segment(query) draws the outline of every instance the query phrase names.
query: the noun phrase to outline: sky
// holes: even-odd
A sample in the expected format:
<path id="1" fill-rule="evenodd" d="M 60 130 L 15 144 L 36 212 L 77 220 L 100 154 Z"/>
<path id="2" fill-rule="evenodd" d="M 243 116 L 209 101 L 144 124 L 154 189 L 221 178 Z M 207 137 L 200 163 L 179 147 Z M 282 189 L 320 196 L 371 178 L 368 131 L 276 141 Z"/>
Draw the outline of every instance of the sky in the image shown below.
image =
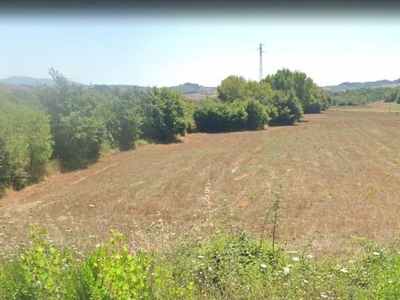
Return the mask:
<path id="1" fill-rule="evenodd" d="M 286 13 L 275 11 L 263 14 L 253 11 L 249 13 L 225 13 L 209 10 L 202 13 L 180 13 L 144 11 L 124 13 L 79 14 L 75 12 L 59 14 L 46 13 L 42 15 L 13 13 L 0 16 L 0 80 L 12 76 L 28 76 L 36 78 L 50 78 L 49 69 L 54 68 L 70 80 L 85 84 L 124 84 L 144 86 L 175 86 L 189 82 L 207 86 L 217 86 L 229 75 L 243 76 L 247 80 L 260 80 L 260 43 L 262 43 L 262 72 L 263 78 L 283 68 L 304 72 L 320 86 L 335 85 L 345 82 L 360 82 L 382 80 L 395 80 L 400 78 L 400 18 L 394 15 L 375 14 L 371 11 L 364 15 L 354 12 L 350 14 Z"/>

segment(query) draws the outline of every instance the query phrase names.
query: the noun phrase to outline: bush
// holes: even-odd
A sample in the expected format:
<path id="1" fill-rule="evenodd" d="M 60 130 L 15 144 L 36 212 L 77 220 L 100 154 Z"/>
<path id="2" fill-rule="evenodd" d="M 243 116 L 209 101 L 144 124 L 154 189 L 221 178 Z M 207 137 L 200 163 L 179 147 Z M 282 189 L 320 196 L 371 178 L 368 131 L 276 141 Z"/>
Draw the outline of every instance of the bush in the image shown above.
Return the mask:
<path id="1" fill-rule="evenodd" d="M 238 101 L 234 101 L 230 103 L 225 103 L 215 100 L 204 100 L 199 107 L 197 107 L 194 113 L 194 118 L 198 132 L 210 132 L 208 133 L 225 132 L 248 130 L 255 130 L 262 129 L 269 120 L 266 107 L 257 101 L 256 100 Z"/>
<path id="2" fill-rule="evenodd" d="M 299 101 L 293 92 L 280 91 L 276 91 L 270 102 L 273 108 L 273 112 L 271 118 L 270 125 L 292 125 L 300 120 L 303 113 L 302 107 Z"/>
<path id="3" fill-rule="evenodd" d="M 190 117 L 190 110 L 189 105 L 182 97 L 181 92 L 165 88 L 154 88 L 148 96 L 150 102 L 145 107 L 145 119 L 142 128 L 142 138 L 145 138 L 161 142 L 172 142 L 178 139 L 179 135 L 183 136 L 193 126 Z"/>

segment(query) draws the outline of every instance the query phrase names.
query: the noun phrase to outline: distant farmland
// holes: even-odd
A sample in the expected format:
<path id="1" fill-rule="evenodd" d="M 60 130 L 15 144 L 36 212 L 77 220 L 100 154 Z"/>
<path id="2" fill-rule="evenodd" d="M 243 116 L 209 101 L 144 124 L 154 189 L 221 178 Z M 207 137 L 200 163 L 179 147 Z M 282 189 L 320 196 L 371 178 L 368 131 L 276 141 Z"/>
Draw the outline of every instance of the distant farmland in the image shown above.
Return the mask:
<path id="1" fill-rule="evenodd" d="M 184 233 L 194 220 L 201 218 L 204 210 L 203 196 L 209 181 L 210 204 L 221 212 L 225 209 L 231 223 L 243 227 L 259 237 L 265 212 L 274 199 L 274 191 L 279 191 L 279 180 L 283 182 L 281 215 L 279 220 L 278 233 L 279 242 L 286 243 L 288 248 L 295 249 L 311 243 L 313 253 L 345 253 L 356 249 L 351 236 L 366 237 L 385 244 L 393 241 L 394 237 L 399 234 L 400 210 L 400 133 L 398 129 L 400 114 L 356 112 L 344 111 L 329 111 L 322 114 L 304 116 L 304 121 L 295 126 L 269 128 L 263 131 L 216 134 L 192 134 L 184 137 L 182 143 L 166 145 L 145 145 L 133 151 L 115 154 L 104 158 L 98 163 L 84 170 L 65 174 L 57 174 L 38 184 L 17 192 L 10 191 L 0 202 L 0 241 L 11 248 L 27 238 L 32 223 L 47 227 L 53 238 L 67 245 L 77 244 L 91 246 L 109 239 L 109 229 L 119 229 L 139 245 L 146 246 L 146 232 L 152 224 L 162 220 L 178 235 Z"/>

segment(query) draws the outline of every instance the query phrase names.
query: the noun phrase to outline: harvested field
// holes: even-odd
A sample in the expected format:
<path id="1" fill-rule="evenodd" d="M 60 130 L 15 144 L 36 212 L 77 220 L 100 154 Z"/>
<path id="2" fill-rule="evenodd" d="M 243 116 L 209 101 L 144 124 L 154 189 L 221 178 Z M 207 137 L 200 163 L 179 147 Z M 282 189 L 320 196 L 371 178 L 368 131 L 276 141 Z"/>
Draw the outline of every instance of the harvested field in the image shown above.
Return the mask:
<path id="1" fill-rule="evenodd" d="M 279 181 L 283 180 L 282 205 L 278 227 L 278 241 L 293 250 L 311 242 L 313 253 L 343 253 L 357 251 L 359 247 L 353 240 L 352 236 L 365 237 L 384 244 L 392 242 L 399 235 L 400 209 L 400 133 L 398 129 L 400 114 L 336 111 L 329 111 L 322 114 L 304 116 L 304 121 L 295 126 L 269 128 L 263 131 L 214 134 L 192 134 L 184 137 L 181 143 L 166 145 L 146 145 L 135 150 L 109 156 L 85 170 L 55 175 L 41 183 L 29 187 L 19 192 L 10 191 L 6 197 L 0 200 L 0 242 L 11 247 L 27 239 L 32 222 L 46 227 L 54 238 L 67 245 L 91 246 L 109 240 L 109 229 L 118 229 L 130 236 L 136 236 L 138 245 L 146 240 L 145 233 L 151 224 L 161 219 L 178 235 L 188 230 L 194 220 L 200 220 L 205 207 L 203 197 L 209 180 L 211 205 L 216 207 L 224 198 L 232 214 L 230 220 L 259 236 L 266 210 L 274 200 L 274 191 L 279 191 Z M 272 225 L 268 222 L 267 234 Z"/>

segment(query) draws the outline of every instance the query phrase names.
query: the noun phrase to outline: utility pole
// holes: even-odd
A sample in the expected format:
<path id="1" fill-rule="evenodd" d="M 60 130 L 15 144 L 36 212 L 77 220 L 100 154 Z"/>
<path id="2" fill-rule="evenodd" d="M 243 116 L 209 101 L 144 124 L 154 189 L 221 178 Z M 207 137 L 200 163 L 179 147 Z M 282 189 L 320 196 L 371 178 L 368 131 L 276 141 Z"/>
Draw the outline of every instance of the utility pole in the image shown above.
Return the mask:
<path id="1" fill-rule="evenodd" d="M 261 43 L 260 42 L 259 53 L 259 57 L 260 55 L 259 62 L 259 80 L 260 90 L 260 94 L 259 96 L 261 101 L 262 95 L 262 91 L 261 82 L 263 78 L 263 70 L 262 55 L 263 51 L 265 53 L 262 49 L 262 46 L 266 46 Z"/>

